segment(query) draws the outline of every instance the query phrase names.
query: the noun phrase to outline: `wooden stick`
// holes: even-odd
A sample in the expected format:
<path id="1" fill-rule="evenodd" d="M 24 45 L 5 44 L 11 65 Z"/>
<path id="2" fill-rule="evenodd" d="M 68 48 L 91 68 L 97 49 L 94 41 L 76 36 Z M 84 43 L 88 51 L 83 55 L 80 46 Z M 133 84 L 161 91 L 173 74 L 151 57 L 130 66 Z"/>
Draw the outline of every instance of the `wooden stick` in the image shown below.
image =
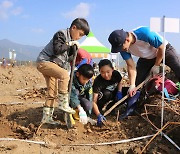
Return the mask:
<path id="1" fill-rule="evenodd" d="M 157 135 L 159 135 L 159 133 L 163 131 L 165 129 L 170 125 L 177 125 L 175 124 L 179 125 L 180 123 L 178 122 L 167 122 L 162 128 L 158 130 L 158 131 L 150 140 L 143 149 L 140 154 L 142 154 L 150 143 L 152 142 Z"/>
<path id="2" fill-rule="evenodd" d="M 68 99 L 70 102 L 70 98 L 72 85 L 74 73 L 75 64 L 78 50 L 76 45 L 73 45 L 73 50 L 72 48 L 73 52 L 73 59 L 71 69 L 70 78 L 68 87 L 69 95 Z"/>
<path id="3" fill-rule="evenodd" d="M 159 134 L 163 129 L 169 125 L 169 122 L 167 123 L 160 129 L 158 131 L 150 140 L 143 149 L 140 154 L 142 154 L 150 143 L 152 142 L 157 135 L 159 135 Z"/>
<path id="4" fill-rule="evenodd" d="M 119 111 L 118 109 L 117 115 L 116 122 L 118 122 L 119 115 Z"/>
<path id="5" fill-rule="evenodd" d="M 38 127 L 36 132 L 35 133 L 37 136 L 40 129 L 44 123 L 40 123 L 40 125 Z"/>
<path id="6" fill-rule="evenodd" d="M 104 113 L 104 116 L 107 116 L 116 106 L 120 104 L 129 97 L 129 94 L 127 94 L 127 95 L 122 98 L 122 99 L 117 102 L 108 110 Z"/>
<path id="7" fill-rule="evenodd" d="M 166 100 L 172 101 L 175 102 L 180 103 L 180 100 L 176 100 L 168 98 L 163 98 Z"/>
<path id="8" fill-rule="evenodd" d="M 107 116 L 113 109 L 124 101 L 129 97 L 129 94 L 127 94 L 127 95 L 122 98 L 122 99 L 117 102 L 108 110 L 104 113 L 104 116 Z M 149 77 L 146 78 L 148 79 L 146 79 L 140 84 L 136 87 L 136 90 L 140 89 L 149 79 Z"/>
<path id="9" fill-rule="evenodd" d="M 72 48 L 73 52 L 73 59 L 71 69 L 70 78 L 68 88 L 69 95 L 68 96 L 68 100 L 70 103 L 70 98 L 72 86 L 74 73 L 75 64 L 78 50 L 76 45 L 73 45 L 73 50 Z M 71 126 L 73 126 L 71 121 L 70 114 L 65 112 L 64 115 L 64 119 L 68 130 L 69 129 L 73 127 Z"/>
<path id="10" fill-rule="evenodd" d="M 179 111 L 178 113 L 178 108 L 177 111 L 174 109 L 165 101 L 165 105 L 171 110 L 177 114 L 180 115 Z"/>

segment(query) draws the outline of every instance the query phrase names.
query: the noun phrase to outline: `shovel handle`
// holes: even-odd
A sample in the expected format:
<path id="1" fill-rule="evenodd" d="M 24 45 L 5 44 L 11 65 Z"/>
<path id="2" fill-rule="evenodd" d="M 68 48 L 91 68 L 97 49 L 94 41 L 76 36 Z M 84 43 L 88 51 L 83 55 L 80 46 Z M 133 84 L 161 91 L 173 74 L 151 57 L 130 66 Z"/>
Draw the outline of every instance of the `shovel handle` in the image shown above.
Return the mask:
<path id="1" fill-rule="evenodd" d="M 104 113 L 104 116 L 107 116 L 113 109 L 124 101 L 129 97 L 129 94 L 127 94 L 127 95 L 122 98 L 122 99 L 117 102 L 108 110 Z M 140 89 L 149 79 L 150 77 L 149 75 L 145 80 L 136 87 L 136 90 Z"/>
<path id="2" fill-rule="evenodd" d="M 78 49 L 77 51 L 77 46 L 75 45 L 73 45 L 73 50 L 72 48 L 73 52 L 73 59 L 71 69 L 70 78 L 68 88 L 69 93 L 69 97 L 68 100 L 70 101 L 71 90 L 72 86 L 73 79 L 75 64 L 77 55 Z"/>

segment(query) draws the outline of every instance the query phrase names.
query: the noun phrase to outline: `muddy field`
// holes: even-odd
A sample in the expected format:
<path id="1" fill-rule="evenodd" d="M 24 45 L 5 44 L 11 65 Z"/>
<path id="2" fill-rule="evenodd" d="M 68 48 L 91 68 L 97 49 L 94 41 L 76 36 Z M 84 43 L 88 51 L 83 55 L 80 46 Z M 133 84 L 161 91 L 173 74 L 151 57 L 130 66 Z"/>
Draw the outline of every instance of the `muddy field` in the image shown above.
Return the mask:
<path id="1" fill-rule="evenodd" d="M 149 145 L 148 142 L 152 137 L 141 139 L 136 138 L 149 135 L 154 135 L 157 131 L 155 127 L 160 128 L 161 115 L 161 106 L 160 108 L 161 101 L 160 96 L 156 95 L 148 99 L 145 106 L 135 114 L 120 122 L 117 121 L 117 114 L 122 113 L 124 109 L 123 105 L 119 107 L 115 115 L 107 115 L 107 125 L 100 128 L 96 126 L 92 126 L 89 122 L 87 125 L 83 125 L 77 121 L 74 128 L 68 130 L 63 119 L 63 114 L 56 107 L 54 115 L 54 119 L 58 120 L 61 124 L 57 126 L 44 125 L 38 130 L 42 116 L 42 107 L 45 100 L 46 88 L 45 81 L 42 75 L 32 66 L 19 66 L 21 67 L 8 68 L 4 69 L 0 67 L 0 153 L 5 154 L 5 153 L 18 154 L 51 154 L 75 153 L 82 154 L 86 153 L 99 154 L 103 153 L 108 154 L 122 154 L 129 153 L 127 154 L 140 153 L 147 143 L 148 145 L 144 153 L 152 153 L 175 154 L 179 152 L 175 146 L 170 143 L 167 139 L 158 135 Z M 180 117 L 179 108 L 180 102 L 178 97 L 175 101 L 166 101 L 164 113 L 164 125 L 168 122 L 175 122 L 177 123 L 172 123 L 162 132 L 169 136 L 179 147 L 180 145 L 180 128 L 178 124 Z M 94 119 L 97 119 L 93 116 Z"/>

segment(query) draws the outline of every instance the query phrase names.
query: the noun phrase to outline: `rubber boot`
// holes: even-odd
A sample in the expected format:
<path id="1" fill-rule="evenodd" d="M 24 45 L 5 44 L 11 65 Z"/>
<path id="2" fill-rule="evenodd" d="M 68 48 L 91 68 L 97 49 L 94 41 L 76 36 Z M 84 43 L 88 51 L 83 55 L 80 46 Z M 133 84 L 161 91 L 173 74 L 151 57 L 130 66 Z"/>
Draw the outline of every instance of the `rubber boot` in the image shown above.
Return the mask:
<path id="1" fill-rule="evenodd" d="M 64 120 L 68 129 L 73 128 L 73 127 L 75 124 L 75 122 L 72 116 L 72 114 L 67 113 L 66 111 L 64 114 Z"/>
<path id="2" fill-rule="evenodd" d="M 55 121 L 54 121 L 52 117 L 53 117 L 54 109 L 55 108 L 48 107 L 44 107 L 43 110 L 43 117 L 41 121 L 41 123 L 53 124 L 54 125 L 61 124 L 59 122 Z"/>
<path id="3" fill-rule="evenodd" d="M 80 117 L 79 119 L 79 110 L 77 109 L 75 109 L 76 113 L 72 115 L 74 119 L 79 121 Z"/>
<path id="4" fill-rule="evenodd" d="M 72 115 L 73 114 L 70 114 L 70 118 L 72 126 L 73 125 L 75 125 L 75 121 Z"/>
<path id="5" fill-rule="evenodd" d="M 136 103 L 140 95 L 140 91 L 137 91 L 135 95 L 133 97 L 129 98 L 127 104 L 127 108 L 125 112 L 121 115 L 120 114 L 119 120 L 121 120 L 127 117 L 134 112 L 134 111 L 136 107 Z"/>
<path id="6" fill-rule="evenodd" d="M 71 114 L 75 114 L 75 110 L 74 110 L 69 106 L 68 97 L 68 93 L 63 94 L 59 93 L 58 96 L 58 104 L 59 102 L 58 108 L 63 111 Z"/>

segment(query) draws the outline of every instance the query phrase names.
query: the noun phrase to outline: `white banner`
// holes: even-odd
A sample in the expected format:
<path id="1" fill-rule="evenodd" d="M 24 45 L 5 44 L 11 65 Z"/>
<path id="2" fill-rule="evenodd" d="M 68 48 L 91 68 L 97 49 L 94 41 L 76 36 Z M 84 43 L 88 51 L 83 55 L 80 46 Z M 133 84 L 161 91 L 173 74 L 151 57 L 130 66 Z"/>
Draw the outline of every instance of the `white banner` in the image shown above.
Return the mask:
<path id="1" fill-rule="evenodd" d="M 170 32 L 179 33 L 180 31 L 180 19 L 176 18 L 151 18 L 150 21 L 150 28 L 152 31 L 161 32 Z"/>

